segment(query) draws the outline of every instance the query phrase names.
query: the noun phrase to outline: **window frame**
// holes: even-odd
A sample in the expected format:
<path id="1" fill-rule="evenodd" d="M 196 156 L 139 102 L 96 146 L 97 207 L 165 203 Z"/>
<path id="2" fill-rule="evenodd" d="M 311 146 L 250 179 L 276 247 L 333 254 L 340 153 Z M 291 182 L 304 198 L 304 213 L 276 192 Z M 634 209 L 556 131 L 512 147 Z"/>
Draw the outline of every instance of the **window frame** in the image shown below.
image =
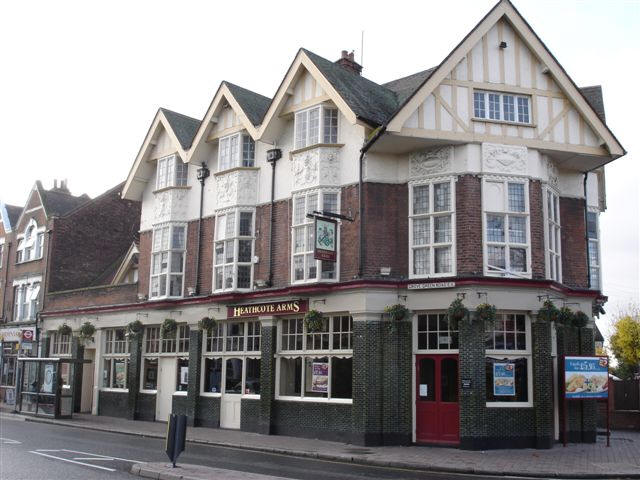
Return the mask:
<path id="1" fill-rule="evenodd" d="M 159 358 L 175 358 L 177 363 L 181 359 L 185 359 L 189 360 L 190 332 L 193 326 L 186 323 L 179 323 L 177 326 L 175 337 L 162 337 L 161 325 L 145 325 L 143 332 L 141 360 L 141 371 L 138 388 L 141 393 L 146 393 L 150 394 L 157 393 L 158 378 L 159 372 Z M 151 389 L 145 388 L 145 359 L 157 360 L 156 389 Z M 180 391 L 176 390 L 172 394 L 184 395 L 187 391 Z M 168 351 L 166 346 L 173 344 L 172 351 Z M 150 350 L 150 345 L 156 346 Z M 153 338 L 149 337 L 153 331 Z"/>
<path id="2" fill-rule="evenodd" d="M 217 160 L 217 172 L 222 172 L 236 168 L 242 167 L 247 168 L 251 168 L 255 167 L 255 153 L 256 149 L 255 140 L 245 131 L 241 131 L 226 136 L 220 137 L 218 141 Z M 252 158 L 245 159 L 245 141 L 249 140 L 247 146 L 252 144 L 254 148 L 248 148 L 252 153 Z M 229 155 L 228 163 L 222 164 L 222 155 L 223 151 L 228 151 Z M 232 138 L 237 142 L 235 152 L 232 152 L 231 147 Z M 223 149 L 223 144 L 229 143 L 229 149 Z"/>
<path id="3" fill-rule="evenodd" d="M 533 386 L 533 352 L 531 328 L 531 316 L 525 312 L 519 311 L 504 310 L 496 312 L 496 318 L 494 324 L 494 329 L 490 331 L 494 336 L 494 344 L 495 342 L 495 322 L 498 322 L 501 316 L 510 315 L 523 315 L 525 322 L 525 337 L 526 347 L 524 350 L 518 349 L 511 350 L 503 349 L 489 349 L 485 347 L 485 360 L 484 364 L 486 369 L 486 359 L 489 357 L 500 360 L 505 359 L 509 360 L 514 359 L 526 358 L 527 362 L 527 402 L 501 402 L 497 401 L 493 402 L 486 401 L 485 395 L 485 405 L 489 408 L 533 408 L 533 397 L 534 393 Z M 485 326 L 485 339 L 488 332 Z M 488 390 L 489 385 L 485 386 Z"/>
<path id="4" fill-rule="evenodd" d="M 51 357 L 59 358 L 64 357 L 71 357 L 71 347 L 72 335 L 62 335 L 55 331 L 51 333 L 50 346 L 50 353 Z"/>
<path id="5" fill-rule="evenodd" d="M 39 310 L 40 304 L 40 299 L 41 279 L 37 279 L 29 280 L 18 283 L 14 283 L 13 288 L 14 293 L 13 302 L 13 321 L 18 322 L 34 320 Z M 36 299 L 33 298 L 34 292 L 37 288 Z"/>
<path id="6" fill-rule="evenodd" d="M 16 260 L 16 264 L 21 264 L 42 259 L 44 254 L 44 240 L 45 226 L 38 227 L 37 222 L 32 217 L 23 232 L 17 235 Z"/>
<path id="7" fill-rule="evenodd" d="M 544 243 L 545 247 L 545 268 L 546 278 L 562 284 L 562 244 L 561 239 L 562 227 L 560 213 L 560 196 L 558 191 L 548 186 L 543 189 L 544 235 L 545 239 Z M 549 206 L 550 196 L 554 204 L 555 211 L 554 215 L 550 215 Z M 550 240 L 552 230 L 554 233 L 555 249 L 553 249 Z M 555 265 L 555 276 L 553 270 L 553 265 Z"/>
<path id="8" fill-rule="evenodd" d="M 223 394 L 228 395 L 241 395 L 241 398 L 255 399 L 259 399 L 262 394 L 246 394 L 246 372 L 248 359 L 262 360 L 261 349 L 262 343 L 261 332 L 261 322 L 256 318 L 247 318 L 245 319 L 240 319 L 218 320 L 214 329 L 222 329 L 222 337 L 215 335 L 208 335 L 214 331 L 204 331 L 202 342 L 202 366 L 200 370 L 200 391 L 198 395 L 208 397 L 221 397 Z M 241 358 L 243 363 L 242 372 L 242 394 L 226 393 L 226 360 L 232 358 Z M 205 363 L 207 359 L 215 360 L 220 358 L 221 362 L 220 392 L 209 392 L 205 391 L 205 376 L 206 372 Z M 243 324 L 243 348 L 240 350 L 227 350 L 227 341 L 230 337 L 228 334 L 228 326 L 235 323 L 239 323 Z M 249 338 L 257 338 L 260 346 L 259 350 L 248 350 Z M 212 341 L 220 341 L 222 346 L 222 350 L 209 350 L 208 345 L 210 338 Z M 249 325 L 253 326 L 251 335 Z M 259 333 L 256 336 L 256 326 Z M 260 367 L 262 370 L 262 362 Z"/>
<path id="9" fill-rule="evenodd" d="M 482 230 L 483 252 L 483 272 L 485 276 L 505 278 L 532 278 L 531 218 L 529 192 L 529 179 L 517 177 L 502 177 L 482 176 Z M 486 186 L 487 182 L 503 184 L 503 199 L 504 211 L 487 210 L 485 193 L 487 190 Z M 509 217 L 520 217 L 525 218 L 525 226 L 526 244 L 510 241 L 509 236 Z M 488 215 L 503 216 L 504 242 L 488 241 L 488 224 L 487 219 Z M 524 211 L 511 211 L 509 205 L 509 184 L 522 184 L 524 188 Z M 503 271 L 489 269 L 489 246 L 504 247 L 505 267 Z M 511 248 L 524 249 L 526 253 L 526 272 L 515 272 L 510 270 L 511 261 L 510 256 Z"/>
<path id="10" fill-rule="evenodd" d="M 522 126 L 534 126 L 532 111 L 532 97 L 529 95 L 510 92 L 504 92 L 481 89 L 473 89 L 473 96 L 472 109 L 473 114 L 472 119 L 478 121 L 485 121 L 519 125 Z M 513 120 L 505 119 L 505 97 L 513 98 Z M 491 101 L 490 96 L 497 95 L 499 99 L 498 112 L 499 118 L 491 118 Z M 526 114 L 528 121 L 520 121 L 520 100 L 526 100 L 527 104 L 527 110 Z M 483 110 L 484 116 L 478 115 L 480 108 L 475 106 L 478 104 L 476 95 L 482 95 L 483 101 Z"/>
<path id="11" fill-rule="evenodd" d="M 294 151 L 319 145 L 337 145 L 340 131 L 340 117 L 338 108 L 323 103 L 294 112 L 294 132 L 293 141 Z M 331 112 L 335 112 L 335 143 L 333 140 L 333 132 L 329 131 L 328 138 L 326 130 L 326 112 Z M 311 111 L 318 111 L 317 129 L 318 131 L 316 138 L 312 138 L 312 136 L 309 119 Z M 303 144 L 299 143 L 299 135 L 302 123 L 302 119 L 303 115 L 305 119 L 304 124 L 305 135 Z"/>
<path id="12" fill-rule="evenodd" d="M 4 238 L 0 238 L 0 268 L 1 270 L 4 264 L 4 252 L 5 238 L 3 237 Z"/>
<path id="13" fill-rule="evenodd" d="M 459 354 L 459 348 L 452 348 L 442 349 L 438 348 L 434 349 L 428 347 L 428 334 L 432 333 L 428 326 L 428 315 L 448 316 L 447 311 L 441 310 L 425 310 L 415 312 L 413 316 L 413 350 L 414 354 Z M 427 348 L 419 348 L 419 336 L 422 331 L 419 328 L 419 316 L 427 316 L 427 331 L 423 331 L 427 333 Z M 448 334 L 457 333 L 458 337 L 458 346 L 460 342 L 460 327 L 456 330 L 451 330 L 451 323 L 449 320 L 448 325 Z M 438 328 L 436 331 L 438 335 L 444 331 L 439 328 L 440 317 L 438 320 Z"/>
<path id="14" fill-rule="evenodd" d="M 184 298 L 185 277 L 188 231 L 188 224 L 181 222 L 171 222 L 153 226 L 151 242 L 151 260 L 149 274 L 149 300 L 158 300 L 170 298 Z M 180 295 L 170 295 L 171 278 L 180 275 L 181 279 Z M 173 247 L 174 235 L 174 229 L 177 227 L 183 227 L 182 249 Z M 182 254 L 182 266 L 180 272 L 171 272 L 173 255 Z M 161 292 L 160 283 L 162 276 L 165 276 L 165 294 L 154 296 L 153 291 L 154 278 L 158 278 L 158 292 Z M 161 237 L 156 243 L 156 235 L 165 228 L 169 228 L 167 248 L 163 248 Z M 160 273 L 154 273 L 154 263 L 156 255 L 160 255 Z M 167 253 L 167 267 L 166 272 L 162 273 L 162 255 Z M 155 246 L 159 246 L 158 250 Z"/>
<path id="15" fill-rule="evenodd" d="M 101 339 L 100 372 L 99 385 L 101 391 L 128 392 L 130 387 L 128 384 L 129 380 L 130 356 L 130 343 L 129 338 L 126 334 L 126 327 L 114 327 L 102 329 Z M 125 338 L 124 342 L 125 348 L 125 353 L 117 352 L 107 353 L 108 332 L 112 330 L 114 338 L 116 330 L 125 330 Z M 124 359 L 125 365 L 125 388 L 114 387 L 114 379 L 115 361 Z M 111 361 L 109 377 L 109 387 L 104 387 L 104 378 L 105 364 L 107 360 Z"/>
<path id="16" fill-rule="evenodd" d="M 174 153 L 157 159 L 156 166 L 156 190 L 162 190 L 168 188 L 176 188 L 188 186 L 188 176 L 189 172 L 188 167 L 188 163 L 183 162 L 177 153 Z"/>
<path id="17" fill-rule="evenodd" d="M 276 400 L 309 402 L 351 404 L 353 403 L 353 382 L 352 384 L 352 398 L 332 398 L 332 358 L 353 359 L 353 348 L 354 326 L 353 317 L 347 313 L 331 313 L 324 316 L 328 323 L 327 331 L 312 333 L 307 332 L 303 317 L 285 317 L 278 319 L 277 330 L 276 355 L 275 396 Z M 306 363 L 308 359 L 322 358 L 327 357 L 329 379 L 326 397 L 305 397 L 306 375 Z M 300 396 L 284 395 L 280 394 L 281 363 L 282 359 L 301 359 Z M 284 332 L 284 322 L 301 321 L 302 349 L 282 349 L 282 339 Z M 350 348 L 344 349 L 333 349 L 335 335 L 340 335 L 346 333 L 341 329 L 338 334 L 334 329 L 334 319 L 348 317 L 350 329 L 348 332 Z M 307 349 L 307 342 L 310 335 L 328 335 L 329 348 L 325 349 Z M 351 381 L 353 381 L 353 364 Z M 296 336 L 298 331 L 296 322 Z"/>
<path id="18" fill-rule="evenodd" d="M 409 279 L 453 277 L 457 275 L 457 263 L 456 246 L 457 242 L 456 219 L 456 177 L 437 177 L 411 182 L 409 186 L 409 220 L 408 224 L 409 252 Z M 435 184 L 450 183 L 450 210 L 436 212 L 434 208 Z M 435 243 L 435 225 L 434 218 L 450 216 L 451 220 L 451 238 L 449 242 Z M 451 272 L 435 273 L 435 249 L 450 247 L 451 255 Z M 414 198 L 414 188 L 428 185 L 428 212 L 417 214 L 413 212 Z M 422 245 L 414 245 L 414 222 L 418 219 L 429 219 L 429 241 Z M 414 274 L 414 264 L 415 250 L 427 248 L 429 255 L 429 274 Z"/>
<path id="19" fill-rule="evenodd" d="M 316 207 L 315 210 L 320 211 L 324 211 L 324 198 L 325 194 L 336 194 L 336 211 L 332 213 L 340 214 L 341 208 L 341 188 L 315 188 L 307 190 L 296 192 L 292 194 L 292 213 L 290 229 L 291 241 L 290 266 L 290 284 L 305 284 L 327 282 L 335 283 L 340 281 L 340 271 L 341 245 L 340 241 L 341 227 L 341 220 L 337 218 L 336 243 L 336 262 L 330 262 L 334 264 L 334 278 L 322 278 L 322 260 L 311 259 L 315 262 L 316 273 L 315 278 L 308 277 L 308 268 L 309 255 L 313 256 L 314 248 L 309 249 L 307 243 L 309 240 L 309 230 L 313 231 L 314 227 L 314 220 L 305 216 L 310 213 L 308 202 L 310 196 L 317 195 Z M 301 223 L 296 223 L 296 199 L 304 196 L 304 215 Z M 306 248 L 302 251 L 296 252 L 296 231 L 300 229 L 304 229 L 304 244 Z M 297 280 L 295 260 L 296 257 L 303 257 L 303 279 Z M 315 231 L 313 236 L 315 242 Z"/>
<path id="20" fill-rule="evenodd" d="M 587 207 L 587 220 L 586 225 L 587 247 L 588 270 L 590 290 L 602 290 L 602 267 L 601 244 L 600 219 L 600 210 L 594 207 Z M 590 236 L 589 227 L 589 216 L 594 214 L 595 218 L 596 238 Z M 598 273 L 598 285 L 593 285 L 592 270 L 596 269 Z M 591 250 L 593 244 L 594 251 L 597 258 L 597 263 L 595 266 L 592 262 L 593 258 L 591 255 Z"/>
<path id="21" fill-rule="evenodd" d="M 216 213 L 213 243 L 213 275 L 212 284 L 214 293 L 236 291 L 245 292 L 252 291 L 254 287 L 254 266 L 256 231 L 256 209 L 253 207 L 236 207 L 233 208 L 221 210 Z M 240 235 L 240 220 L 243 213 L 252 213 L 251 228 L 251 236 Z M 249 287 L 238 288 L 238 271 L 241 266 L 243 267 L 250 266 L 250 278 Z M 249 262 L 239 262 L 239 256 L 240 252 L 239 247 L 241 241 L 251 241 L 251 257 Z M 234 213 L 234 228 L 232 237 L 227 237 L 227 227 L 228 215 Z M 225 287 L 225 272 L 227 268 L 232 268 L 232 287 Z M 233 242 L 233 261 L 227 263 L 227 248 L 228 242 Z M 217 263 L 216 250 L 218 244 L 222 244 L 223 249 L 222 256 L 222 263 Z M 222 271 L 222 288 L 218 288 L 216 276 L 219 269 Z M 223 216 L 225 217 L 224 237 L 218 237 L 219 232 L 221 232 L 220 223 Z"/>

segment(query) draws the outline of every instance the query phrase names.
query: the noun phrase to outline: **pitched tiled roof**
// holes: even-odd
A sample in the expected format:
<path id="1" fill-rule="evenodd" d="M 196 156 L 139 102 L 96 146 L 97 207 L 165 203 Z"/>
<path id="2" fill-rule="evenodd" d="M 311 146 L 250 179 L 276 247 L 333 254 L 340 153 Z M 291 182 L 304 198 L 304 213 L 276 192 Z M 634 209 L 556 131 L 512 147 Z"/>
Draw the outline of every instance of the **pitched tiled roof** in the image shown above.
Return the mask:
<path id="1" fill-rule="evenodd" d="M 395 92 L 399 104 L 401 104 L 415 92 L 431 75 L 438 67 L 432 67 L 432 68 L 404 77 L 382 84 L 386 88 Z"/>
<path id="2" fill-rule="evenodd" d="M 244 112 L 251 123 L 255 126 L 260 124 L 271 102 L 271 99 L 267 97 L 226 81 L 224 82 Z"/>
<path id="3" fill-rule="evenodd" d="M 74 196 L 66 192 L 53 189 L 51 190 L 45 190 L 40 186 L 40 193 L 45 211 L 48 216 L 61 216 L 67 213 L 90 200 L 89 196 L 85 194 L 78 196 Z"/>
<path id="4" fill-rule="evenodd" d="M 23 208 L 22 207 L 5 204 L 5 206 L 7 213 L 9 222 L 11 226 L 11 228 L 15 227 L 20 216 L 23 210 Z"/>
<path id="5" fill-rule="evenodd" d="M 159 109 L 162 111 L 179 141 L 183 149 L 185 150 L 189 149 L 200 124 L 200 120 L 163 108 Z"/>
<path id="6" fill-rule="evenodd" d="M 582 87 L 579 89 L 582 94 L 601 120 L 606 123 L 605 111 L 601 85 L 596 86 Z"/>

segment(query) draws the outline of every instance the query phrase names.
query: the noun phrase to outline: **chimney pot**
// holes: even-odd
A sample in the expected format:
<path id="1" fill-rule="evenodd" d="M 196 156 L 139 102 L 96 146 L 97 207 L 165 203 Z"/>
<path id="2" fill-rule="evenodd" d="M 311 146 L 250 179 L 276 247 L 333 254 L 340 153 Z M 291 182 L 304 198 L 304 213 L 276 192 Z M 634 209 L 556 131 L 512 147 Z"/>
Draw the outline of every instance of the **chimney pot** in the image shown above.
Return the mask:
<path id="1" fill-rule="evenodd" d="M 358 75 L 361 75 L 362 66 L 357 63 L 354 59 L 354 51 L 349 52 L 346 50 L 341 50 L 341 58 L 335 62 L 335 63 L 348 70 Z"/>
<path id="2" fill-rule="evenodd" d="M 54 189 L 57 188 L 57 179 L 54 179 Z"/>
<path id="3" fill-rule="evenodd" d="M 347 50 L 342 50 L 341 53 L 341 58 L 346 58 L 348 57 L 348 53 Z"/>

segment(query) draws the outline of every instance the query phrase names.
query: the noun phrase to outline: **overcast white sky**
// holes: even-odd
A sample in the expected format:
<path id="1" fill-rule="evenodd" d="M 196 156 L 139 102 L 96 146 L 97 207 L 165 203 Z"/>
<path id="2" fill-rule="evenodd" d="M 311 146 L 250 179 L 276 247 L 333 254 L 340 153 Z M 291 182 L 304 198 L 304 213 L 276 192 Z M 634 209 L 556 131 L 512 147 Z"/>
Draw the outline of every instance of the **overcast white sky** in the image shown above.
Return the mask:
<path id="1" fill-rule="evenodd" d="M 157 108 L 161 106 L 201 119 L 223 78 L 267 96 L 273 95 L 299 47 L 305 47 L 330 59 L 337 59 L 342 49 L 354 50 L 359 61 L 361 30 L 365 31 L 363 74 L 374 81 L 383 82 L 437 65 L 494 4 L 494 0 L 473 0 L 368 2 L 324 1 L 318 4 L 300 2 L 90 1 L 63 1 L 4 1 L 0 7 L 0 134 L 4 144 L 0 172 L 0 198 L 7 203 L 22 205 L 36 178 L 51 188 L 54 179 L 67 178 L 73 194 L 87 193 L 93 197 L 125 179 Z M 640 109 L 637 90 L 640 73 L 640 1 L 514 0 L 517 7 L 579 86 L 603 84 L 607 121 L 629 154 L 607 167 L 607 212 L 601 216 L 605 293 L 611 297 L 607 309 L 610 313 L 632 301 L 640 302 L 640 207 L 639 124 L 635 115 Z"/>

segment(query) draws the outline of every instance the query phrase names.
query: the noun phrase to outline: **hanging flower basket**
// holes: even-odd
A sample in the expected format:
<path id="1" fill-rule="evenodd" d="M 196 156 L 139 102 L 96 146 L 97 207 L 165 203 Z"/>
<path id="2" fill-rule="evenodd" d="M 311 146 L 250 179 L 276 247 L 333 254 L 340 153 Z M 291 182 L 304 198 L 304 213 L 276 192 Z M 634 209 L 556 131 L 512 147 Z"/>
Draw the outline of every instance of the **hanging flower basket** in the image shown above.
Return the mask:
<path id="1" fill-rule="evenodd" d="M 57 328 L 57 333 L 62 336 L 71 335 L 72 333 L 72 328 L 65 323 L 64 323 Z"/>
<path id="2" fill-rule="evenodd" d="M 129 323 L 126 328 L 127 328 L 127 334 L 131 337 L 135 337 L 141 334 L 143 330 L 143 325 L 141 321 L 137 320 L 136 320 Z"/>
<path id="3" fill-rule="evenodd" d="M 578 328 L 582 328 L 586 326 L 590 320 L 588 315 L 582 311 L 578 311 L 574 313 L 573 322 L 573 326 Z"/>
<path id="4" fill-rule="evenodd" d="M 79 332 L 79 337 L 84 341 L 88 341 L 92 339 L 95 333 L 96 329 L 94 325 L 89 322 L 86 322 L 81 325 Z"/>
<path id="5" fill-rule="evenodd" d="M 211 317 L 204 317 L 198 322 L 198 326 L 200 330 L 206 331 L 208 332 L 215 328 L 216 324 L 217 323 L 215 319 Z"/>
<path id="6" fill-rule="evenodd" d="M 495 322 L 497 309 L 496 309 L 495 305 L 490 304 L 486 303 L 482 303 L 477 306 L 475 311 L 476 315 L 479 320 L 491 325 Z"/>
<path id="7" fill-rule="evenodd" d="M 574 312 L 568 307 L 564 306 L 559 309 L 558 314 L 557 322 L 564 326 L 573 326 Z"/>
<path id="8" fill-rule="evenodd" d="M 384 311 L 395 321 L 401 321 L 405 319 L 409 314 L 409 310 L 404 305 L 400 304 L 396 304 L 394 305 L 385 307 Z"/>
<path id="9" fill-rule="evenodd" d="M 161 336 L 164 338 L 172 338 L 175 336 L 177 329 L 177 323 L 174 319 L 168 318 L 162 323 L 161 330 Z"/>
<path id="10" fill-rule="evenodd" d="M 304 323 L 306 327 L 308 333 L 322 332 L 324 328 L 324 318 L 322 313 L 316 310 L 310 310 L 305 314 L 304 319 Z"/>
<path id="11" fill-rule="evenodd" d="M 456 298 L 456 299 L 452 301 L 448 309 L 448 317 L 450 321 L 452 329 L 457 329 L 458 322 L 468 316 L 469 310 L 465 307 L 460 298 Z"/>
<path id="12" fill-rule="evenodd" d="M 543 303 L 543 308 L 539 309 L 537 318 L 543 321 L 554 322 L 558 320 L 559 312 L 558 308 L 554 305 L 552 301 L 548 300 Z"/>

